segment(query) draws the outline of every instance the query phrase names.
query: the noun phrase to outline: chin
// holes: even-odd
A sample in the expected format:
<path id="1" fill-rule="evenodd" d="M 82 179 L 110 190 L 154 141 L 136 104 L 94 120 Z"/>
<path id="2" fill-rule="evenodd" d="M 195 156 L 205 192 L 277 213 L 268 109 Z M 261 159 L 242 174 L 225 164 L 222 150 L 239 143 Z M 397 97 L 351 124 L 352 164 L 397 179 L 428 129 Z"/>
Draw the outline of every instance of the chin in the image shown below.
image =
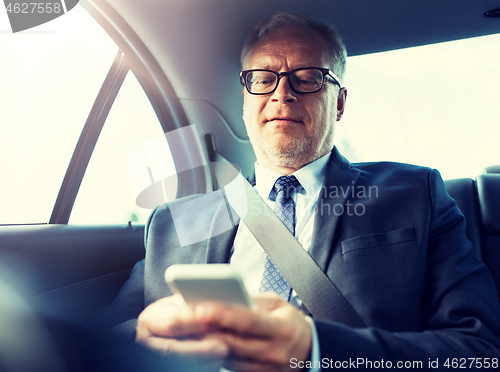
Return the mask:
<path id="1" fill-rule="evenodd" d="M 288 143 L 281 142 L 269 144 L 263 148 L 264 152 L 271 158 L 275 159 L 281 166 L 293 167 L 299 164 L 303 164 L 310 156 L 311 149 L 311 145 L 309 141 L 303 139 L 297 140 L 299 139 L 295 140 L 286 142 Z"/>

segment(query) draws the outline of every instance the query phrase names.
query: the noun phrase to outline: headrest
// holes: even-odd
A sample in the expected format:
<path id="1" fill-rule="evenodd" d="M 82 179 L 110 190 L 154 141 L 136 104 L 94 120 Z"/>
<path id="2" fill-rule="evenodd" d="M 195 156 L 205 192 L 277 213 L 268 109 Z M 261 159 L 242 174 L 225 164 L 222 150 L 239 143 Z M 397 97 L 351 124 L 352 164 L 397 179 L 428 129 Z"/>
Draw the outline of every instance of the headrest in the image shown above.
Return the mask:
<path id="1" fill-rule="evenodd" d="M 500 165 L 493 165 L 484 169 L 483 174 L 498 173 L 500 173 Z"/>
<path id="2" fill-rule="evenodd" d="M 478 195 L 482 224 L 482 232 L 487 235 L 500 234 L 500 174 L 489 173 L 478 176 L 476 182 L 477 183 Z"/>

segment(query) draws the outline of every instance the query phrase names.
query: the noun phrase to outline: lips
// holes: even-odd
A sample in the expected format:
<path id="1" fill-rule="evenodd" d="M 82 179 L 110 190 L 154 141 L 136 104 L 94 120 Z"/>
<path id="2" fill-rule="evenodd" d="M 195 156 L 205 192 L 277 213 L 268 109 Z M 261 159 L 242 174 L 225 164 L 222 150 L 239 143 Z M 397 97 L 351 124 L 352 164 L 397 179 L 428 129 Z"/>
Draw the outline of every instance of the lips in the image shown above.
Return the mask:
<path id="1" fill-rule="evenodd" d="M 291 122 L 298 123 L 302 123 L 302 121 L 298 119 L 290 117 L 276 117 L 268 120 L 266 121 L 269 122 L 280 122 L 287 123 L 285 122 L 293 123 Z"/>

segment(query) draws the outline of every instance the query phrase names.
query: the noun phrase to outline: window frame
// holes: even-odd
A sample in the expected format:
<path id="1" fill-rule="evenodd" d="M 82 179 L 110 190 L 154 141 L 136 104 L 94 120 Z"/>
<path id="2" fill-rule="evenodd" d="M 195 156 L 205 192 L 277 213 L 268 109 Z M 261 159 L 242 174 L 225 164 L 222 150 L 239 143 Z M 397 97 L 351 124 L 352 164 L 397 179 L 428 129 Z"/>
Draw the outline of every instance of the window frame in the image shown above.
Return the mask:
<path id="1" fill-rule="evenodd" d="M 181 103 L 167 77 L 149 50 L 127 23 L 109 4 L 103 2 L 98 5 L 89 1 L 82 1 L 81 4 L 113 40 L 117 44 L 119 51 L 94 103 L 72 157 L 57 197 L 50 219 L 48 224 L 67 224 L 89 161 L 109 112 L 128 71 L 132 71 L 143 89 L 157 116 L 164 133 L 190 125 Z M 177 198 L 193 194 L 206 192 L 207 181 L 210 177 L 205 168 L 187 166 L 192 170 L 182 172 L 178 176 Z M 182 168 L 186 169 L 186 163 L 190 163 L 191 156 L 190 152 L 176 146 L 172 149 L 172 155 L 175 167 L 182 163 Z"/>

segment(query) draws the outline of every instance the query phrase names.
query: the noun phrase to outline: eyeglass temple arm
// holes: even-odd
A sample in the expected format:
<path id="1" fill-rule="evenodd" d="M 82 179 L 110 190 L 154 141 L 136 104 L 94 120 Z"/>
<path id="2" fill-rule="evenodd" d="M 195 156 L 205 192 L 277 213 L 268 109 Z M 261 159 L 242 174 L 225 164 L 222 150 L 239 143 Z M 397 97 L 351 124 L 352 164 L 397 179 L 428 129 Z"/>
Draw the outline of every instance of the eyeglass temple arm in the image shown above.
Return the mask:
<path id="1" fill-rule="evenodd" d="M 328 76 L 334 80 L 336 82 L 340 89 L 344 88 L 341 83 L 340 80 L 340 79 L 333 71 L 329 70 L 328 71 L 327 76 Z M 241 74 L 240 75 L 241 77 Z"/>

